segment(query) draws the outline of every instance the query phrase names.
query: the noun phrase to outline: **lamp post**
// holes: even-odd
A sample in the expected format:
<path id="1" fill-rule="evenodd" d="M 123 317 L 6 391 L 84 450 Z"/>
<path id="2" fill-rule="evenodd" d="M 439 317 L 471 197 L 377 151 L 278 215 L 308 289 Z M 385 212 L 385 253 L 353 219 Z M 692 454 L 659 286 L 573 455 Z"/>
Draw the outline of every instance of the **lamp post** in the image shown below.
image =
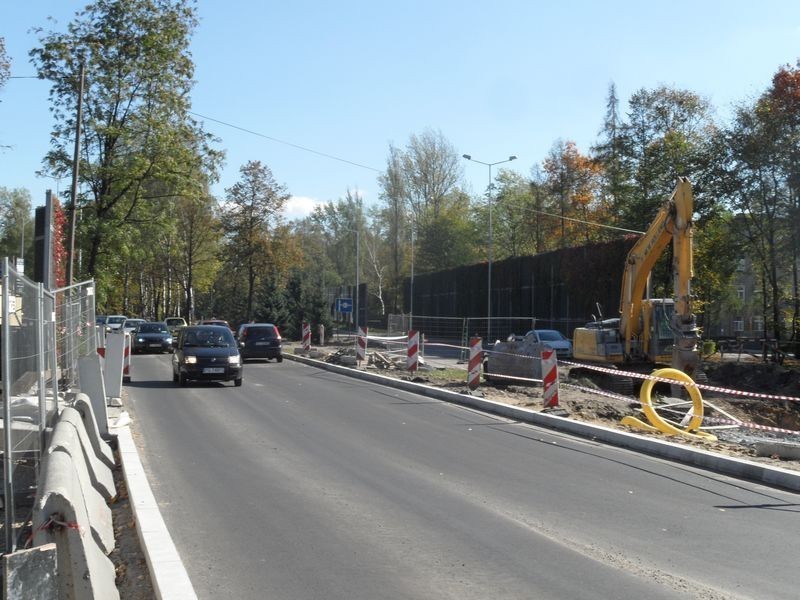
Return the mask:
<path id="1" fill-rule="evenodd" d="M 488 253 L 487 312 L 487 344 L 491 339 L 491 316 L 492 312 L 491 307 L 492 269 L 493 251 L 492 209 L 493 205 L 492 190 L 493 186 L 492 177 L 492 167 L 501 164 L 509 162 L 518 159 L 513 154 L 504 160 L 490 163 L 485 162 L 475 159 L 469 154 L 463 154 L 462 157 L 469 161 L 488 166 L 489 170 L 489 185 L 488 189 L 489 211 L 489 236 Z"/>

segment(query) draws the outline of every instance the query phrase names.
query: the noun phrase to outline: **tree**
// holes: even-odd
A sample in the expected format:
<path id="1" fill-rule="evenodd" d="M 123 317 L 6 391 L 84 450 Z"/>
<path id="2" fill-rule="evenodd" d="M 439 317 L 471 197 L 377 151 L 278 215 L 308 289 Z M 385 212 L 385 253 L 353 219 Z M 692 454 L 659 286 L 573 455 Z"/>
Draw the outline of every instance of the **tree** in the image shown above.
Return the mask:
<path id="1" fill-rule="evenodd" d="M 29 268 L 28 274 L 32 272 L 34 222 L 31 216 L 31 199 L 30 192 L 25 188 L 10 189 L 0 186 L 0 248 L 1 256 L 14 256 L 24 259 Z"/>
<path id="2" fill-rule="evenodd" d="M 193 175 L 202 170 L 212 180 L 221 156 L 210 148 L 211 140 L 188 114 L 194 67 L 189 52 L 189 40 L 196 24 L 195 8 L 189 0 L 98 0 L 79 12 L 64 33 L 40 31 L 40 46 L 29 53 L 40 77 L 51 81 L 51 110 L 55 119 L 51 149 L 43 161 L 48 173 L 63 176 L 71 171 L 79 66 L 85 65 L 84 115 L 80 162 L 80 189 L 85 190 L 73 202 L 82 210 L 85 246 L 84 262 L 87 275 L 93 277 L 117 255 L 107 246 L 119 237 L 120 229 L 137 220 L 139 205 L 184 195 L 198 182 Z"/>
<path id="3" fill-rule="evenodd" d="M 281 211 L 289 197 L 285 187 L 275 181 L 270 168 L 258 161 L 250 161 L 240 168 L 241 179 L 226 191 L 226 203 L 222 213 L 222 223 L 226 238 L 226 252 L 231 275 L 236 276 L 243 273 L 245 280 L 245 308 L 244 321 L 250 321 L 254 312 L 255 293 L 258 279 L 267 271 L 271 263 L 279 259 L 279 254 L 272 252 L 273 248 L 270 243 L 274 231 L 283 224 Z"/>
<path id="4" fill-rule="evenodd" d="M 547 185 L 556 203 L 556 208 L 561 217 L 560 226 L 560 247 L 573 246 L 572 240 L 579 236 L 583 239 L 583 243 L 594 241 L 594 229 L 566 219 L 580 219 L 587 222 L 599 206 L 599 165 L 579 152 L 575 143 L 570 141 L 564 142 L 559 140 L 552 148 L 543 165 L 547 178 Z"/>
<path id="5" fill-rule="evenodd" d="M 6 52 L 5 45 L 5 39 L 0 36 L 0 89 L 2 89 L 10 75 L 10 60 Z"/>
<path id="6" fill-rule="evenodd" d="M 706 141 L 713 130 L 710 105 L 707 100 L 692 92 L 661 86 L 653 90 L 642 89 L 633 94 L 629 102 L 628 122 L 623 125 L 623 138 L 618 145 L 623 154 L 622 163 L 632 176 L 633 194 L 621 208 L 623 215 L 622 226 L 637 229 L 645 229 L 656 212 L 664 197 L 672 191 L 679 176 L 686 176 L 693 180 L 707 166 Z M 705 208 L 700 200 L 695 205 L 698 212 L 703 212 Z"/>

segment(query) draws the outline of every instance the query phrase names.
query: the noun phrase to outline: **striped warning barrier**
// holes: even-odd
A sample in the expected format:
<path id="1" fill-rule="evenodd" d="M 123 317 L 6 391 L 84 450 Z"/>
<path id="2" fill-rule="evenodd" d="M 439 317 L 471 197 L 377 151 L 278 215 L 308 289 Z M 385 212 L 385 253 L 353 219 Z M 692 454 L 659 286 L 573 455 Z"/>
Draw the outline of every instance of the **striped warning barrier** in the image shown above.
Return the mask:
<path id="1" fill-rule="evenodd" d="M 468 385 L 469 389 L 474 390 L 479 386 L 483 356 L 482 345 L 482 339 L 479 337 L 474 337 L 469 340 L 470 346 L 470 353 L 468 365 Z"/>
<path id="2" fill-rule="evenodd" d="M 366 360 L 366 354 L 368 331 L 367 327 L 358 326 L 358 331 L 356 353 L 356 358 L 357 362 L 364 361 Z"/>
<path id="3" fill-rule="evenodd" d="M 543 395 L 544 407 L 557 407 L 559 402 L 558 395 L 558 377 L 556 352 L 551 349 L 544 349 L 541 354 L 543 385 Z"/>
<path id="4" fill-rule="evenodd" d="M 407 351 L 407 370 L 414 373 L 418 368 L 419 342 L 419 331 L 409 330 L 408 334 Z"/>
<path id="5" fill-rule="evenodd" d="M 96 336 L 97 351 L 99 356 L 104 359 L 105 357 L 105 353 L 106 333 L 105 326 L 101 325 L 95 326 Z"/>
<path id="6" fill-rule="evenodd" d="M 310 351 L 311 341 L 311 331 L 310 324 L 304 322 L 302 325 L 302 349 L 306 352 Z"/>
<path id="7" fill-rule="evenodd" d="M 725 394 L 743 396 L 751 398 L 774 400 L 796 402 L 800 402 L 800 397 L 767 394 L 731 389 L 693 382 L 684 384 L 689 387 L 695 387 L 702 390 L 719 392 Z M 571 366 L 579 367 L 614 375 L 674 384 L 674 380 L 641 373 L 630 372 L 587 364 L 577 363 L 570 361 L 562 361 L 562 363 Z"/>
<path id="8" fill-rule="evenodd" d="M 131 381 L 131 335 L 128 333 L 124 333 L 125 340 L 124 342 L 123 365 L 123 381 Z"/>

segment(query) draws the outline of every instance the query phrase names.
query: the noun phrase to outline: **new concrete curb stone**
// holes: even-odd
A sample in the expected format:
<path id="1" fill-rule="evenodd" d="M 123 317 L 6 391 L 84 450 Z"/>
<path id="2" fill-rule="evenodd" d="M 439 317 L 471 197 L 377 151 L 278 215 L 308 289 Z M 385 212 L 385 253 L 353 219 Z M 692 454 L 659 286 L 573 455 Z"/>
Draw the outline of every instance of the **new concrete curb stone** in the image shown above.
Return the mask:
<path id="1" fill-rule="evenodd" d="M 745 480 L 754 481 L 800 493 L 800 473 L 723 455 L 700 449 L 689 447 L 610 428 L 531 410 L 412 382 L 397 379 L 324 362 L 296 355 L 284 354 L 286 358 L 330 371 L 433 398 L 462 405 L 489 413 L 594 440 L 706 469 Z"/>
<path id="2" fill-rule="evenodd" d="M 112 430 L 116 435 L 125 480 L 141 546 L 145 556 L 156 596 L 159 600 L 195 600 L 197 596 L 180 557 L 165 524 L 147 479 L 129 428 L 128 426 Z"/>

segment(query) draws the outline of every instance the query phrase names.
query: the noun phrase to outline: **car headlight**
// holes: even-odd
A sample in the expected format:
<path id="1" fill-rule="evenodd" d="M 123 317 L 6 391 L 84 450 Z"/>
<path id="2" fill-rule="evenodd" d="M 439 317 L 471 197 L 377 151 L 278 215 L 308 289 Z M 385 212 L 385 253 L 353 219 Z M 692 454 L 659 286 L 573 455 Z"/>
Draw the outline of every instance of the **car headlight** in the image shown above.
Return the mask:
<path id="1" fill-rule="evenodd" d="M 165 340 L 166 343 L 171 344 L 173 342 L 173 338 L 171 337 L 166 337 Z"/>
<path id="2" fill-rule="evenodd" d="M 240 364 L 240 357 L 237 353 L 237 355 L 229 356 L 228 359 L 229 364 L 236 365 Z"/>
<path id="3" fill-rule="evenodd" d="M 145 339 L 143 338 L 137 338 L 137 342 L 140 343 L 144 343 L 145 341 Z"/>
<path id="4" fill-rule="evenodd" d="M 184 356 L 184 363 L 187 364 L 196 364 L 197 362 L 197 357 L 192 355 L 188 356 Z"/>

